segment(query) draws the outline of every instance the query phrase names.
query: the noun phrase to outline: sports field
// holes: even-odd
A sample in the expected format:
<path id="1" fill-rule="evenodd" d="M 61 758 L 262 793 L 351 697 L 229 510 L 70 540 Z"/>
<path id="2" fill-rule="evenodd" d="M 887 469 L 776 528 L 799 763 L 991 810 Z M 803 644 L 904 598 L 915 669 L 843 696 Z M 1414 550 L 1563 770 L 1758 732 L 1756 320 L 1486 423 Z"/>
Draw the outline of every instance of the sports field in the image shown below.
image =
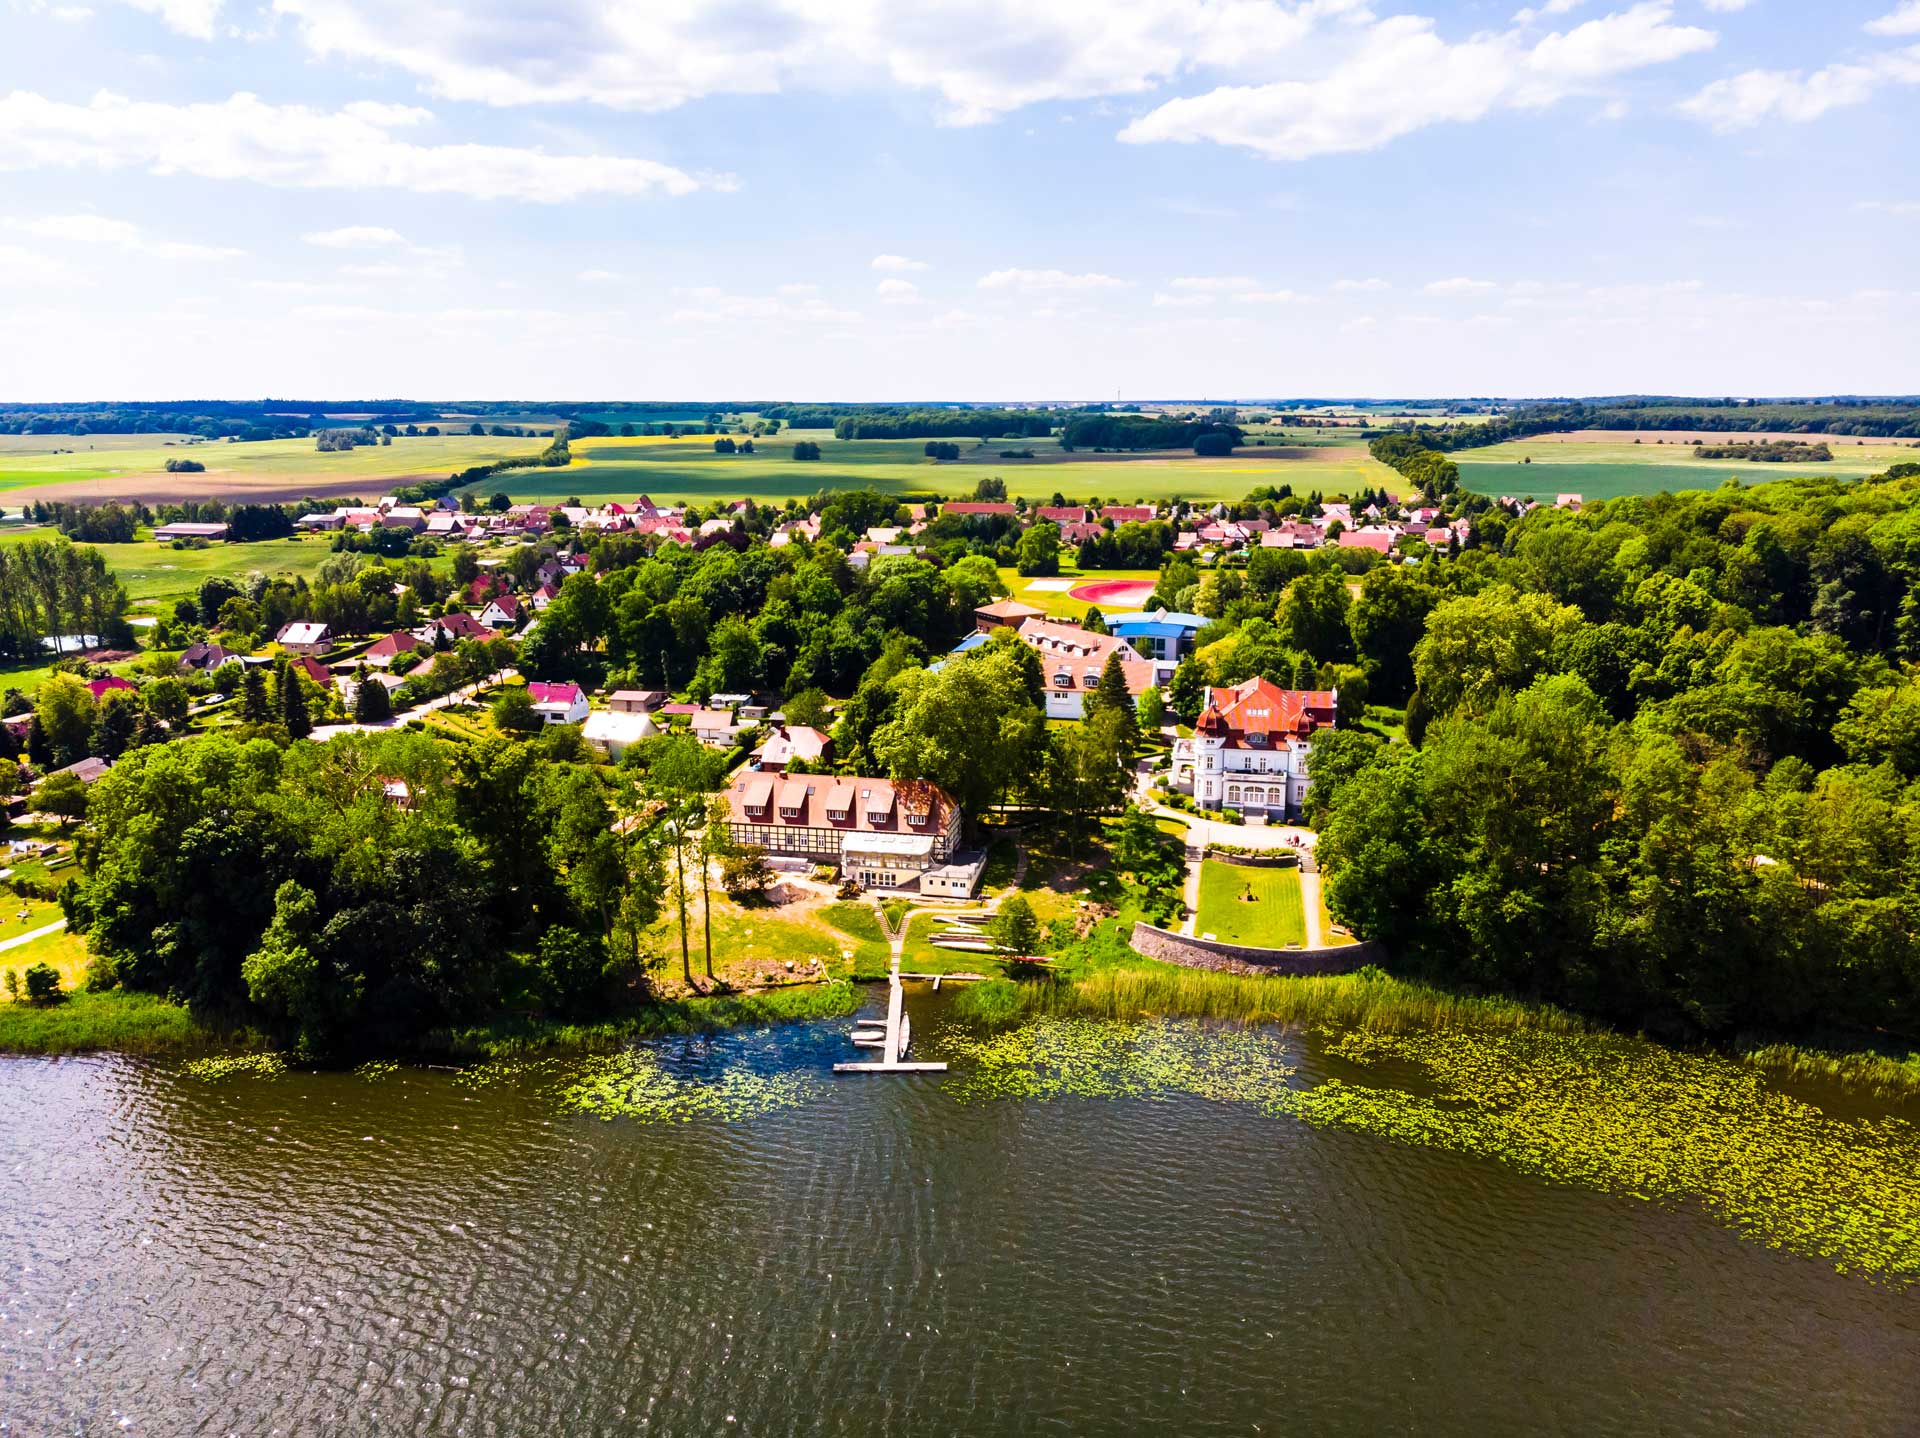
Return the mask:
<path id="1" fill-rule="evenodd" d="M 1022 576 L 1014 568 L 1002 568 L 998 571 L 1001 582 L 1010 590 L 1010 597 L 1043 610 L 1049 618 L 1083 619 L 1090 608 L 1099 607 L 1104 614 L 1132 612 L 1141 608 L 1141 604 L 1109 602 L 1097 605 L 1074 597 L 1071 590 L 1085 584 L 1135 581 L 1145 585 L 1149 593 L 1159 577 L 1158 570 L 1083 570 L 1063 561 L 1058 577 L 1030 578 Z"/>

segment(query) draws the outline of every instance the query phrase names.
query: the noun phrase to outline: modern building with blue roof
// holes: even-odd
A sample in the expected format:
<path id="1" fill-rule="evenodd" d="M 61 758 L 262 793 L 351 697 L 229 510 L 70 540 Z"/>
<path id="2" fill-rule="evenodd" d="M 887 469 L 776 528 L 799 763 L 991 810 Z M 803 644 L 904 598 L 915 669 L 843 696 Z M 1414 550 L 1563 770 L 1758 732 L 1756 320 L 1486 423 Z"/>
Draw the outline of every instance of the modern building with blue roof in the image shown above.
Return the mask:
<path id="1" fill-rule="evenodd" d="M 1110 633 L 1127 641 L 1144 659 L 1177 660 L 1193 650 L 1196 633 L 1209 622 L 1206 618 L 1195 614 L 1158 610 L 1149 612 L 1102 616 Z"/>

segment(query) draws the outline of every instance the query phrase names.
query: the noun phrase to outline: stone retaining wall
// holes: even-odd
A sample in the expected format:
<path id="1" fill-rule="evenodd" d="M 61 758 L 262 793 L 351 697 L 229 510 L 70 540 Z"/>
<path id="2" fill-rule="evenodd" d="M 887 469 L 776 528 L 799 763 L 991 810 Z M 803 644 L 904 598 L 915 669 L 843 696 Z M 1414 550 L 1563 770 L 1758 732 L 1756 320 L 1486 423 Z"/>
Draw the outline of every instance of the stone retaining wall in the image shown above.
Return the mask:
<path id="1" fill-rule="evenodd" d="M 1144 956 L 1187 967 L 1226 973 L 1260 976 L 1342 975 L 1385 958 L 1380 946 L 1370 941 L 1351 945 L 1316 949 L 1262 949 L 1177 934 L 1137 921 L 1130 940 L 1131 948 Z"/>
<path id="2" fill-rule="evenodd" d="M 1302 854 L 1298 851 L 1292 851 L 1236 855 L 1224 853 L 1210 846 L 1205 852 L 1204 857 L 1208 861 L 1234 867 L 1263 868 L 1279 868 L 1302 867 Z"/>

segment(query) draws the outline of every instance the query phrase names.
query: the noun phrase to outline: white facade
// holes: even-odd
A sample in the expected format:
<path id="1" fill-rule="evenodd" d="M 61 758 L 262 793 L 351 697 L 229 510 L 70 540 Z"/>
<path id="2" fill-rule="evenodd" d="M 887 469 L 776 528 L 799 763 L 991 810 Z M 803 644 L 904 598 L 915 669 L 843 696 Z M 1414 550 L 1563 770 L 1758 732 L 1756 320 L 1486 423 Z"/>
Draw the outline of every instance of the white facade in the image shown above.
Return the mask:
<path id="1" fill-rule="evenodd" d="M 1308 786 L 1306 771 L 1307 742 L 1296 737 L 1277 740 L 1271 750 L 1251 741 L 1260 736 L 1250 736 L 1242 748 L 1224 738 L 1199 735 L 1176 741 L 1173 754 L 1176 782 L 1185 777 L 1179 786 L 1190 790 L 1200 809 L 1229 809 L 1279 818 L 1299 814 Z"/>

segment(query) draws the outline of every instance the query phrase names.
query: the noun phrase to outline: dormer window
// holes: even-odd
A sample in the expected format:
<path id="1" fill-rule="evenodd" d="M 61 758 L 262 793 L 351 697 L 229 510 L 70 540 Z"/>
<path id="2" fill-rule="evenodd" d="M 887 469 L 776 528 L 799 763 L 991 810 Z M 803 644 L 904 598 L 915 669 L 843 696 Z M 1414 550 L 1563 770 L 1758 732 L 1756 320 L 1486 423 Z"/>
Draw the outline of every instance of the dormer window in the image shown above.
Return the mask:
<path id="1" fill-rule="evenodd" d="M 1266 734 L 1258 732 L 1248 734 L 1247 739 L 1250 746 L 1257 747 L 1265 747 L 1267 740 Z"/>
<path id="2" fill-rule="evenodd" d="M 1054 683 L 1057 688 L 1068 689 L 1073 688 L 1073 680 L 1071 674 L 1066 671 L 1057 671 L 1054 677 Z"/>

